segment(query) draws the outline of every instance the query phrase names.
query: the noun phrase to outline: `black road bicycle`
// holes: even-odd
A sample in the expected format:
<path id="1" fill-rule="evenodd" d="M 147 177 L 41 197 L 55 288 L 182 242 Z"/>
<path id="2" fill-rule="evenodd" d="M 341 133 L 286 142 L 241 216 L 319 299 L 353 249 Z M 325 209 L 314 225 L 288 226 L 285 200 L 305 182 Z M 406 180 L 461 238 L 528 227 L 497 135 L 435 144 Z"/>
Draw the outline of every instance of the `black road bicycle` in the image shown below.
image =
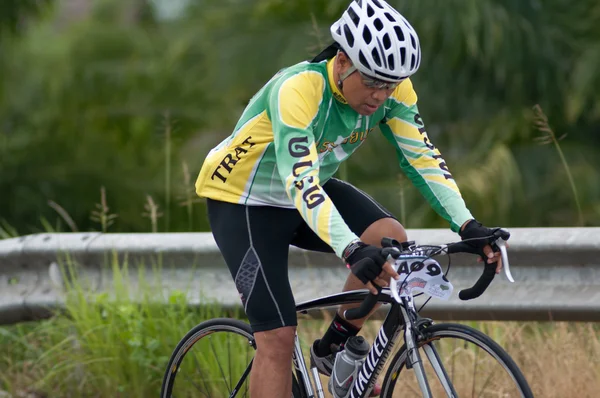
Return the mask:
<path id="1" fill-rule="evenodd" d="M 444 254 L 474 251 L 465 241 L 437 246 L 416 245 L 412 242 L 399 243 L 390 239 L 383 239 L 382 251 L 394 265 L 401 278 L 398 282 L 392 278 L 389 288 L 379 289 L 377 296 L 366 290 L 350 291 L 310 300 L 296 305 L 299 313 L 352 303 L 362 303 L 359 307 L 348 310 L 345 315 L 347 319 L 358 319 L 367 315 L 377 303 L 389 304 L 389 310 L 352 387 L 348 397 L 357 398 L 368 397 L 375 383 L 384 370 L 381 398 L 433 397 L 492 398 L 534 397 L 520 369 L 502 347 L 482 332 L 465 325 L 449 323 L 436 324 L 430 319 L 419 316 L 419 312 L 432 297 L 446 299 L 451 295 L 453 288 L 447 277 L 450 262 L 445 272 L 434 257 Z M 160 398 L 207 397 L 249 397 L 249 375 L 256 346 L 250 326 L 241 320 L 219 318 L 202 322 L 191 330 L 176 347 L 167 366 L 162 385 Z M 316 368 L 309 369 L 306 364 L 298 335 L 296 335 L 293 359 L 294 369 L 292 376 L 294 398 L 326 397 Z M 485 264 L 483 273 L 473 287 L 460 292 L 459 297 L 464 300 L 476 298 L 486 290 L 495 275 L 496 264 Z M 502 254 L 503 264 L 507 278 L 512 281 L 504 240 L 498 230 L 493 237 Z M 430 296 L 417 311 L 414 298 L 420 295 Z M 392 358 L 388 359 L 401 335 L 405 342 Z"/>

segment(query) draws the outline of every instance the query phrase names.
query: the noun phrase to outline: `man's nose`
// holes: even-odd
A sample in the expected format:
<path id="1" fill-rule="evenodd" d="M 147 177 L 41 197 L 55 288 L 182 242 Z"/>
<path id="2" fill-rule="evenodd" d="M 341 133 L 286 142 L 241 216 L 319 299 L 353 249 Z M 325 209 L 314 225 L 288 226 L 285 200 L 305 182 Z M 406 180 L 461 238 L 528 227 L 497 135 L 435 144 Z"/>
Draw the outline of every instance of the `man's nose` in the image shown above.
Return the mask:
<path id="1" fill-rule="evenodd" d="M 384 102 L 388 97 L 388 95 L 387 90 L 383 89 L 375 89 L 372 94 L 372 98 L 376 100 L 381 103 L 382 102 Z"/>

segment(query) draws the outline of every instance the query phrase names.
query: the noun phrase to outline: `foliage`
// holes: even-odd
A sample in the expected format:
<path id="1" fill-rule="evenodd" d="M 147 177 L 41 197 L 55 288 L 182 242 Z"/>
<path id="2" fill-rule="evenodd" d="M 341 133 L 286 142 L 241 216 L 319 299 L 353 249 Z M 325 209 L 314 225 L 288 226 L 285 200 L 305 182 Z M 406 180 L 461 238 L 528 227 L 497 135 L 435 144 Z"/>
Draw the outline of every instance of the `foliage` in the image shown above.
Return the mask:
<path id="1" fill-rule="evenodd" d="M 0 329 L 0 345 L 3 355 L 0 361 L 0 392 L 7 391 L 15 396 L 109 397 L 114 396 L 146 397 L 158 394 L 164 370 L 172 351 L 183 335 L 197 323 L 218 316 L 239 316 L 236 311 L 225 311 L 218 306 L 191 293 L 173 289 L 161 295 L 161 269 L 155 268 L 147 275 L 144 267 L 129 267 L 127 263 L 113 262 L 109 264 L 112 285 L 111 294 L 90 292 L 86 281 L 74 278 L 74 264 L 67 263 L 63 273 L 67 282 L 65 288 L 66 306 L 65 311 L 48 320 L 33 324 L 24 323 Z M 203 305 L 193 308 L 190 304 L 192 298 Z"/>
<path id="2" fill-rule="evenodd" d="M 52 1 L 50 0 L 2 0 L 0 6 L 2 11 L 0 14 L 0 39 L 6 34 L 11 35 L 20 33 L 31 23 L 38 17 L 44 14 L 50 8 Z"/>
<path id="3" fill-rule="evenodd" d="M 102 187 L 111 213 L 118 214 L 108 231 L 146 231 L 149 217 L 154 213 L 153 230 L 207 230 L 203 201 L 190 198 L 194 178 L 208 150 L 230 133 L 248 99 L 280 68 L 312 57 L 331 40 L 327 29 L 348 4 L 345 0 L 298 2 L 275 0 L 226 0 L 219 2 L 191 2 L 188 10 L 175 20 L 156 20 L 143 1 L 96 0 L 93 12 L 82 20 L 58 27 L 54 13 L 20 31 L 20 36 L 5 41 L 0 58 L 0 188 L 0 217 L 22 234 L 39 230 L 40 219 L 58 220 L 58 228 L 86 230 L 102 228 L 91 218 Z M 509 226 L 562 226 L 579 224 L 580 213 L 586 225 L 600 225 L 600 159 L 595 155 L 600 145 L 600 96 L 600 69 L 596 68 L 600 57 L 600 6 L 592 0 L 570 3 L 559 0 L 492 0 L 453 2 L 430 0 L 421 2 L 390 1 L 417 27 L 423 48 L 423 66 L 413 80 L 429 136 L 443 154 L 473 214 L 485 223 Z M 402 194 L 407 227 L 446 227 L 405 178 L 398 187 L 398 167 L 392 149 L 375 133 L 344 169 L 348 178 L 398 214 Z M 567 135 L 560 143 L 564 163 L 552 146 L 538 146 L 533 108 L 539 103 L 557 136 Z M 573 205 L 572 189 L 568 189 L 570 173 L 578 193 L 579 207 Z M 121 17 L 133 3 L 140 9 L 135 18 Z M 66 227 L 66 218 L 47 203 L 59 204 L 73 222 Z"/>

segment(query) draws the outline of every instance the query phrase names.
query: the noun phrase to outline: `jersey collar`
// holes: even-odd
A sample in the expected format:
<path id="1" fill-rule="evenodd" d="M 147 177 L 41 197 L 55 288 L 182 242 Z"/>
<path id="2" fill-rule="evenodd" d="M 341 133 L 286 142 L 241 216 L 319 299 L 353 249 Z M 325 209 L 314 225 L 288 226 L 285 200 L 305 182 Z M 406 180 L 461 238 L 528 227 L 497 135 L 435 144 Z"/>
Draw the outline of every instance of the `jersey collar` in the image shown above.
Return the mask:
<path id="1" fill-rule="evenodd" d="M 329 84 L 331 88 L 333 96 L 340 102 L 344 104 L 348 103 L 347 101 L 339 89 L 334 79 L 334 75 L 333 71 L 334 63 L 336 56 L 335 56 L 327 62 L 327 68 Z"/>

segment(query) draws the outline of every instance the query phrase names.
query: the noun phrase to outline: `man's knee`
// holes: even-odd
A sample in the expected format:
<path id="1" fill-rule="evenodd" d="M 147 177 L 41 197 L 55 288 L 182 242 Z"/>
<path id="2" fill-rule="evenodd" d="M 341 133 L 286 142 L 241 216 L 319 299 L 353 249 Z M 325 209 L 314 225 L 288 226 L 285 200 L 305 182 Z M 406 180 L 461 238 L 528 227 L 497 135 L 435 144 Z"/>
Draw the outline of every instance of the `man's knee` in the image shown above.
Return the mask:
<path id="1" fill-rule="evenodd" d="M 257 346 L 257 353 L 276 359 L 277 358 L 288 360 L 291 356 L 294 348 L 295 335 L 296 327 L 289 326 L 266 331 L 258 332 L 254 333 Z"/>
<path id="2" fill-rule="evenodd" d="M 360 237 L 362 241 L 368 244 L 379 246 L 381 245 L 381 239 L 384 237 L 394 238 L 400 242 L 404 242 L 408 240 L 406 231 L 400 222 L 393 218 L 382 218 L 371 224 L 363 233 Z"/>

